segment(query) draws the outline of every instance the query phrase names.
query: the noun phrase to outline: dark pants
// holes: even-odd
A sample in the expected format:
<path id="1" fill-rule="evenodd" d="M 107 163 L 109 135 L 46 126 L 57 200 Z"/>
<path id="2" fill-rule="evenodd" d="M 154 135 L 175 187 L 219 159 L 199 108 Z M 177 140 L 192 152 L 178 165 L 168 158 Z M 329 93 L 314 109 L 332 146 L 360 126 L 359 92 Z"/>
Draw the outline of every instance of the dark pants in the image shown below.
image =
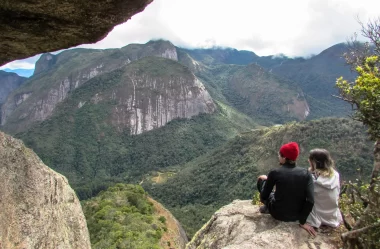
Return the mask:
<path id="1" fill-rule="evenodd" d="M 265 186 L 266 182 L 266 180 L 258 179 L 257 184 L 257 188 L 260 194 L 260 200 L 261 198 L 261 194 Z M 274 202 L 275 198 L 274 197 L 274 192 L 272 192 L 269 196 L 268 200 L 264 201 L 262 200 L 260 201 L 266 205 L 266 206 L 270 206 L 271 203 Z"/>
<path id="2" fill-rule="evenodd" d="M 261 193 L 264 188 L 266 181 L 267 180 L 262 180 L 260 177 L 257 182 L 257 188 L 260 193 Z"/>

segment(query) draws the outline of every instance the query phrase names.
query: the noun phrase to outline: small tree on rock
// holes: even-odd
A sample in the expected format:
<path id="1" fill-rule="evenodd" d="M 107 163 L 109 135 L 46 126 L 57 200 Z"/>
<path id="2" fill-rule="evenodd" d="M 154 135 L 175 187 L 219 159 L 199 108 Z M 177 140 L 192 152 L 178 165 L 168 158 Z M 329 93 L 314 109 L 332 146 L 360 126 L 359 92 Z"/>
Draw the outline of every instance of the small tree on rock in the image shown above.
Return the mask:
<path id="1" fill-rule="evenodd" d="M 366 237 L 372 240 L 374 239 L 378 241 L 367 241 L 360 236 L 371 233 L 374 235 L 380 234 L 380 200 L 379 185 L 380 157 L 380 18 L 374 21 L 370 21 L 367 25 L 361 23 L 363 36 L 368 38 L 370 41 L 364 44 L 357 41 L 356 36 L 349 42 L 349 51 L 344 54 L 346 61 L 358 75 L 355 81 L 351 82 L 343 79 L 342 77 L 338 79 L 336 84 L 339 89 L 341 99 L 350 103 L 355 111 L 353 117 L 367 126 L 370 137 L 375 141 L 374 152 L 374 165 L 368 190 L 368 194 L 367 198 L 361 197 L 366 207 L 360 218 L 356 222 L 351 231 L 342 235 L 346 247 L 353 248 L 380 248 L 379 236 L 374 236 Z"/>

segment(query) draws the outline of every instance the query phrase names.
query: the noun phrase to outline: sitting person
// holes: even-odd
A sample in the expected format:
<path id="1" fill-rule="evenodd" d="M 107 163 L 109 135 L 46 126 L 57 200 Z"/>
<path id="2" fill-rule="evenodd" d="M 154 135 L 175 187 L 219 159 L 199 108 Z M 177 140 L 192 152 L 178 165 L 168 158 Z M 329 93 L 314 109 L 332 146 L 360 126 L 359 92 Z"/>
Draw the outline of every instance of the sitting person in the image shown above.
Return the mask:
<path id="1" fill-rule="evenodd" d="M 309 170 L 312 174 L 314 185 L 314 206 L 305 224 L 300 226 L 314 236 L 316 233 L 313 227 L 318 228 L 322 225 L 330 226 L 334 228 L 338 227 L 342 220 L 341 214 L 339 209 L 338 202 L 340 190 L 340 186 L 339 173 L 334 170 L 334 163 L 328 151 L 324 149 L 314 149 L 310 151 L 309 158 L 310 167 Z"/>
<path id="2" fill-rule="evenodd" d="M 266 205 L 259 208 L 261 213 L 269 212 L 273 218 L 283 221 L 298 221 L 302 224 L 305 224 L 307 218 L 313 207 L 314 200 L 313 195 L 314 191 L 313 186 L 313 182 L 311 174 L 306 169 L 296 166 L 296 160 L 299 154 L 299 148 L 297 143 L 291 142 L 282 146 L 279 151 L 279 163 L 281 167 L 271 170 L 268 175 L 262 175 L 258 177 L 257 187 L 260 194 L 260 200 Z M 272 192 L 275 186 L 276 192 Z"/>

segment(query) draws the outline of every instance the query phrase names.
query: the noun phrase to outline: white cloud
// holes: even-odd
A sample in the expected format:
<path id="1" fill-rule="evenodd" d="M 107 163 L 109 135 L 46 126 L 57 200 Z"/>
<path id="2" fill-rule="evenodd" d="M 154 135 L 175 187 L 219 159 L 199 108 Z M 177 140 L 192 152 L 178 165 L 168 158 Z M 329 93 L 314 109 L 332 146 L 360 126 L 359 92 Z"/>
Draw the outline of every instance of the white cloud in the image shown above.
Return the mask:
<path id="1" fill-rule="evenodd" d="M 380 16 L 380 1 L 374 0 L 273 0 L 266 1 L 248 0 L 154 0 L 144 11 L 134 16 L 126 23 L 116 26 L 105 39 L 95 44 L 86 44 L 79 47 L 101 48 L 121 47 L 131 43 L 145 43 L 150 40 L 160 38 L 169 40 L 178 46 L 190 48 L 219 46 L 224 47 L 231 47 L 242 50 L 250 50 L 260 55 L 266 55 L 283 53 L 289 56 L 306 56 L 317 53 L 337 43 L 343 42 L 355 32 L 360 33 L 360 26 L 357 21 L 357 17 L 365 23 L 369 20 Z"/>
<path id="2" fill-rule="evenodd" d="M 38 59 L 40 56 L 41 55 L 37 55 L 26 59 L 13 61 L 4 65 L 0 67 L 0 70 L 5 69 L 34 69 L 35 65 L 35 63 Z"/>
<path id="3" fill-rule="evenodd" d="M 265 1 L 249 0 L 237 0 L 233 1 L 217 0 L 155 0 L 145 11 L 136 15 L 128 22 L 117 27 L 102 41 L 92 45 L 85 45 L 81 47 L 103 48 L 110 47 L 120 47 L 130 43 L 143 43 L 155 38 L 162 38 L 172 41 L 175 45 L 192 48 L 218 46 L 250 50 L 260 55 L 283 53 L 292 56 L 306 56 L 313 53 L 319 53 L 324 49 L 337 43 L 343 42 L 355 32 L 360 32 L 360 27 L 356 18 L 360 18 L 365 23 L 368 19 L 380 16 L 380 1 L 374 0 L 290 0 L 286 1 L 280 0 Z"/>

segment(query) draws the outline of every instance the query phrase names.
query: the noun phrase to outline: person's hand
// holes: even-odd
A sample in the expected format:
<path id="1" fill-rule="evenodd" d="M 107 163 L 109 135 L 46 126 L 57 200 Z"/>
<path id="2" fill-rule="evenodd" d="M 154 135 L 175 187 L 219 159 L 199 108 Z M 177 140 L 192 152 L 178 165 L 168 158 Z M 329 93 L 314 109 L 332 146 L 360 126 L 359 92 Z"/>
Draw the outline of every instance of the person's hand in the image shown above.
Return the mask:
<path id="1" fill-rule="evenodd" d="M 265 175 L 261 175 L 257 178 L 263 180 L 267 180 L 267 176 Z"/>
<path id="2" fill-rule="evenodd" d="M 300 223 L 300 227 L 307 231 L 310 235 L 315 236 L 317 235 L 317 233 L 314 229 L 313 227 L 306 223 L 302 225 Z"/>

